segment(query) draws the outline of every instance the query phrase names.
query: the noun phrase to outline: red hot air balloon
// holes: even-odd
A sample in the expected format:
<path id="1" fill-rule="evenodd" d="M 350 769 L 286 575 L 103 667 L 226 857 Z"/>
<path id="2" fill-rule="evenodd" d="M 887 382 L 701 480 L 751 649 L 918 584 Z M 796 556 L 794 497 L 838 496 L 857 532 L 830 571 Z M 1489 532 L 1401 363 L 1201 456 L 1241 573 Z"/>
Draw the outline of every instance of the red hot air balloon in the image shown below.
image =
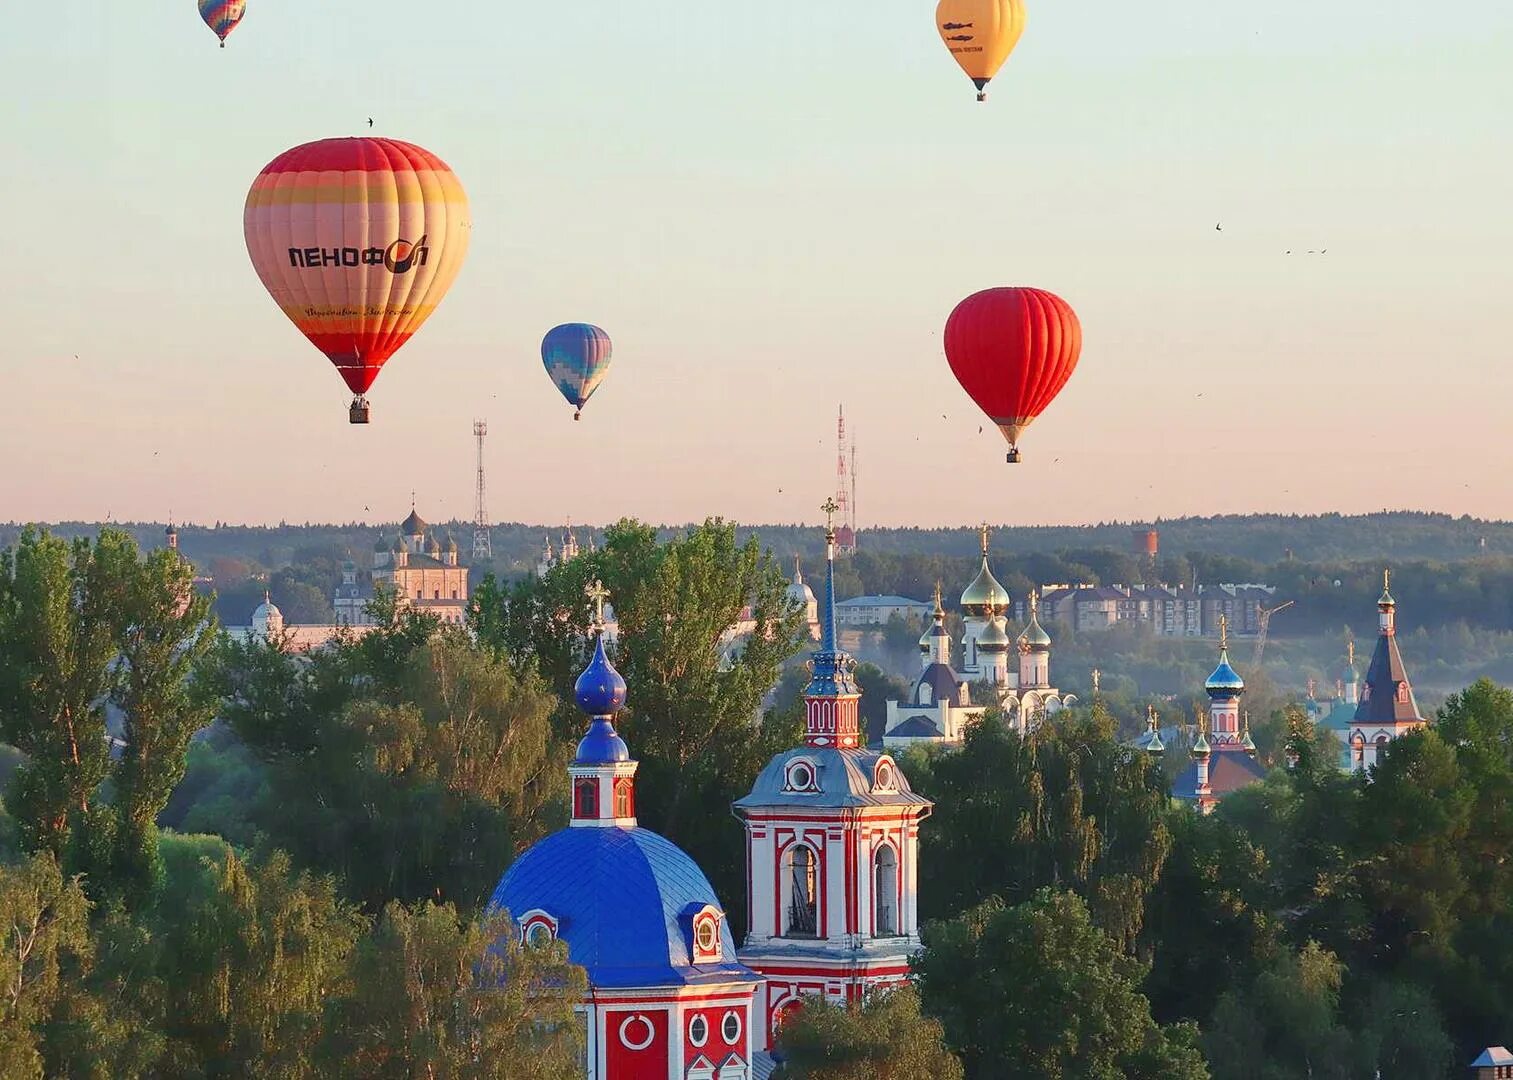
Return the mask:
<path id="1" fill-rule="evenodd" d="M 1010 446 L 1008 461 L 1013 464 L 1021 459 L 1017 444 L 1020 434 L 1046 408 L 1066 384 L 1079 360 L 1082 333 L 1076 314 L 1066 302 L 1051 293 L 1037 288 L 999 287 L 976 293 L 957 304 L 946 323 L 943 348 L 956 379 L 1006 438 Z"/>

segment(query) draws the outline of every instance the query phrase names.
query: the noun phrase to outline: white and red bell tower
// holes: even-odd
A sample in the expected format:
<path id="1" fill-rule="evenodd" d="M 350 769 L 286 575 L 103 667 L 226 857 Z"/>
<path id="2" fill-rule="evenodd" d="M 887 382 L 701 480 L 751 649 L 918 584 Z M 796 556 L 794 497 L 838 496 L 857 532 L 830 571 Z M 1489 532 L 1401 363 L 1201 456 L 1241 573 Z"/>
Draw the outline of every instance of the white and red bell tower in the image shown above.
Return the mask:
<path id="1" fill-rule="evenodd" d="M 757 779 L 751 793 L 736 802 L 733 809 L 745 825 L 747 842 L 747 935 L 739 961 L 765 978 L 756 999 L 753 1032 L 758 1050 L 770 1048 L 776 1027 L 808 995 L 821 995 L 835 1001 L 857 1001 L 867 990 L 908 979 L 910 958 L 918 949 L 918 823 L 932 811 L 930 801 L 914 793 L 890 754 L 862 747 L 858 707 L 860 694 L 853 677 L 855 662 L 837 645 L 834 590 L 835 502 L 827 502 L 827 569 L 821 611 L 821 641 L 811 663 L 812 679 L 805 693 L 806 729 L 803 745 L 774 756 Z"/>

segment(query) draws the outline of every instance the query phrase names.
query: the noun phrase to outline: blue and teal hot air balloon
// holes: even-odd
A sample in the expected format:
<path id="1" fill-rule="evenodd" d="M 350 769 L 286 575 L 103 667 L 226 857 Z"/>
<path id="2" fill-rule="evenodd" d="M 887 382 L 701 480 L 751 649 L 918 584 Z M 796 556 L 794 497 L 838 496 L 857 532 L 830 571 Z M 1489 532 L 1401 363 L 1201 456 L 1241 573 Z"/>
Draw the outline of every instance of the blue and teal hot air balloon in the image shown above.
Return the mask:
<path id="1" fill-rule="evenodd" d="M 582 323 L 570 323 L 554 327 L 544 337 L 541 350 L 546 371 L 566 400 L 575 407 L 574 419 L 578 420 L 582 409 L 604 378 L 611 363 L 612 343 L 605 331 L 594 325 Z"/>

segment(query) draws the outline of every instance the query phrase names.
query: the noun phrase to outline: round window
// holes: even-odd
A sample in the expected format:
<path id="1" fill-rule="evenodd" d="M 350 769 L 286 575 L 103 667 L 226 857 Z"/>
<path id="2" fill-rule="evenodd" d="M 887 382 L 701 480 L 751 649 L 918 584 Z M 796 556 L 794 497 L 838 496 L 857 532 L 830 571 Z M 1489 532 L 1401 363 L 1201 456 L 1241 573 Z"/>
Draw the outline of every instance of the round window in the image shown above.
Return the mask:
<path id="1" fill-rule="evenodd" d="M 803 790 L 812 787 L 813 777 L 811 768 L 806 764 L 801 763 L 793 766 L 789 772 L 789 786 L 795 789 Z"/>
<path id="2" fill-rule="evenodd" d="M 740 1014 L 735 1010 L 725 1012 L 722 1022 L 722 1034 L 726 1043 L 734 1043 L 740 1038 L 742 1031 L 742 1022 Z"/>
<path id="3" fill-rule="evenodd" d="M 879 765 L 877 772 L 877 786 L 884 789 L 892 787 L 894 781 L 892 767 L 885 762 Z"/>
<path id="4" fill-rule="evenodd" d="M 545 946 L 553 940 L 553 935 L 550 926 L 543 922 L 534 922 L 528 929 L 526 935 L 526 943 L 533 948 Z"/>
<path id="5" fill-rule="evenodd" d="M 696 944 L 701 952 L 708 953 L 716 950 L 718 943 L 717 922 L 712 918 L 701 921 L 696 932 Z"/>
<path id="6" fill-rule="evenodd" d="M 689 1021 L 689 1040 L 695 1046 L 701 1047 L 706 1043 L 709 1033 L 708 1022 L 702 1014 L 695 1014 Z"/>

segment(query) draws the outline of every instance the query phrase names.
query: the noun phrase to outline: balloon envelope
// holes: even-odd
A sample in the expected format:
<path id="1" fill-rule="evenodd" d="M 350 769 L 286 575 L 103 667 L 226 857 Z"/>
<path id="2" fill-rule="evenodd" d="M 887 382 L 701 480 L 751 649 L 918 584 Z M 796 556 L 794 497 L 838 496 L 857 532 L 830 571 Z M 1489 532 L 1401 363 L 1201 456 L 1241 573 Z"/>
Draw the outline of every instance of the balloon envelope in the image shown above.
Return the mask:
<path id="1" fill-rule="evenodd" d="M 440 158 L 413 144 L 382 138 L 345 138 L 314 142 L 291 149 L 274 160 L 255 178 L 244 210 L 244 232 L 249 253 L 260 279 L 288 318 L 330 359 L 355 395 L 365 394 L 390 356 L 406 342 L 433 313 L 460 270 L 470 238 L 469 204 L 459 180 Z"/>
<path id="2" fill-rule="evenodd" d="M 540 347 L 546 371 L 566 400 L 579 411 L 585 405 L 605 376 L 611 363 L 612 343 L 606 332 L 597 326 L 584 323 L 570 323 L 556 326 L 546 334 Z"/>
<path id="3" fill-rule="evenodd" d="M 1055 294 L 1035 288 L 993 288 L 970 295 L 953 310 L 944 329 L 944 346 L 949 365 L 965 390 L 1014 447 L 1024 429 L 1047 407 L 1065 385 L 1080 359 L 1081 326 L 1072 308 Z"/>
<path id="4" fill-rule="evenodd" d="M 936 25 L 942 39 L 954 58 L 978 89 L 978 100 L 985 100 L 984 87 L 994 77 L 1017 43 L 1024 29 L 1025 12 L 1022 0 L 940 0 L 936 12 Z"/>
<path id="5" fill-rule="evenodd" d="M 237 26 L 245 14 L 246 0 L 197 0 L 198 9 L 202 19 L 221 41 L 223 46 L 226 38 Z"/>

